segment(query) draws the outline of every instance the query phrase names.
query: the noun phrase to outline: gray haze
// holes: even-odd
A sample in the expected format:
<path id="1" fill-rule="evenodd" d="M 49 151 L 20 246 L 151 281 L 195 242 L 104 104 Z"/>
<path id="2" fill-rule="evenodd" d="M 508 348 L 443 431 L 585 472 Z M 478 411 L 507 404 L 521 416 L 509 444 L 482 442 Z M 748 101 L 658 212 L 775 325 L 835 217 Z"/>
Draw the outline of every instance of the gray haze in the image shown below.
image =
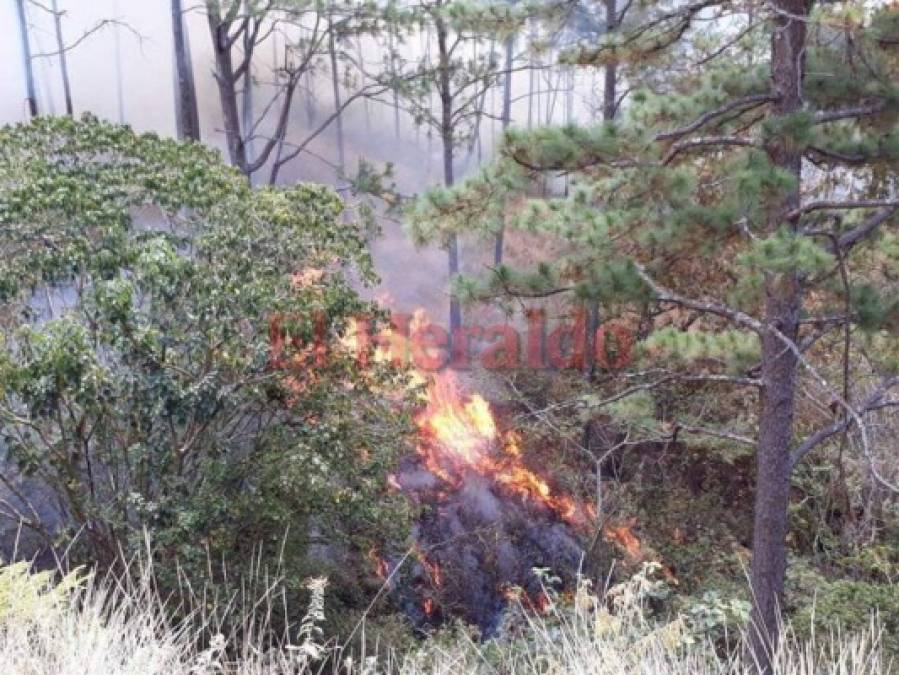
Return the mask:
<path id="1" fill-rule="evenodd" d="M 106 120 L 127 122 L 139 131 L 152 131 L 171 136 L 175 134 L 173 49 L 169 0 L 59 0 L 66 46 L 71 45 L 106 19 L 117 21 L 92 33 L 67 52 L 75 114 L 89 111 Z M 375 163 L 394 162 L 397 186 L 402 193 L 410 194 L 442 181 L 440 143 L 404 115 L 400 138 L 396 139 L 392 110 L 383 102 L 358 100 L 344 114 L 347 162 L 351 171 L 360 155 Z M 441 322 L 447 306 L 446 254 L 436 248 L 414 249 L 395 221 L 384 221 L 384 236 L 372 244 L 383 285 L 373 293 L 402 312 L 422 306 Z M 573 117 L 591 116 L 596 104 L 591 75 L 581 75 L 576 87 L 577 96 L 539 94 L 564 84 L 569 74 L 558 69 L 533 76 L 523 71 L 513 78 L 513 121 L 523 124 L 526 120 L 563 122 Z M 203 142 L 225 151 L 221 114 L 212 72 L 213 60 L 207 23 L 199 2 L 184 2 L 198 97 Z M 50 56 L 56 50 L 52 16 L 37 5 L 26 2 L 39 108 L 42 114 L 62 114 L 64 107 L 58 56 Z M 13 0 L 0 0 L 0 25 L 7 27 L 5 40 L 0 41 L 0 122 L 8 123 L 27 120 L 24 72 Z M 333 126 L 281 172 L 280 182 L 312 181 L 334 183 L 337 155 Z M 301 139 L 330 112 L 329 72 L 320 67 L 313 86 L 316 121 L 310 126 L 305 91 L 294 104 L 288 137 Z M 479 147 L 463 148 L 456 154 L 457 174 L 463 175 L 489 156 L 502 135 L 499 120 L 483 120 Z M 271 94 L 272 65 L 277 47 L 277 35 L 256 50 L 254 75 L 258 83 L 254 94 L 257 114 Z M 462 248 L 463 270 L 473 272 L 490 260 L 479 252 L 491 249 L 490 243 L 466 241 Z M 372 68 L 382 59 L 383 49 L 370 40 L 358 48 Z M 502 105 L 499 87 L 488 95 L 487 108 L 496 114 Z M 413 37 L 404 47 L 414 54 L 424 42 Z M 515 256 L 516 241 L 508 241 L 509 254 Z M 538 96 L 525 96 L 532 85 Z M 527 58 L 520 45 L 516 51 Z"/>

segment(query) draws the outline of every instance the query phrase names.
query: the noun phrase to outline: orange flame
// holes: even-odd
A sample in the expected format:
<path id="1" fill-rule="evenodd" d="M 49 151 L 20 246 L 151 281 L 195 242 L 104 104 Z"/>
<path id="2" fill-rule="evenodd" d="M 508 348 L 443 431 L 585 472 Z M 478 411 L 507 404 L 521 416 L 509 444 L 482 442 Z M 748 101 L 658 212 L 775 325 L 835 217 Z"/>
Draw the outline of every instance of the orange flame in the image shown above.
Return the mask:
<path id="1" fill-rule="evenodd" d="M 602 533 L 605 540 L 612 544 L 622 552 L 626 563 L 633 566 L 643 562 L 653 560 L 662 564 L 661 572 L 664 579 L 672 585 L 678 585 L 679 582 L 672 568 L 661 561 L 660 556 L 652 548 L 645 546 L 633 532 L 633 528 L 637 523 L 637 518 L 631 518 L 626 521 L 617 524 L 609 523 L 603 527 Z"/>
<path id="2" fill-rule="evenodd" d="M 380 556 L 376 548 L 372 548 L 368 554 L 368 558 L 373 564 L 376 576 L 382 580 L 386 580 L 389 574 L 389 566 L 387 561 Z"/>
<path id="3" fill-rule="evenodd" d="M 522 588 L 517 586 L 506 586 L 501 589 L 504 597 L 508 603 L 518 605 L 527 610 L 540 614 L 545 614 L 549 612 L 552 604 L 550 599 L 544 591 L 540 590 L 534 598 Z"/>
<path id="4" fill-rule="evenodd" d="M 608 524 L 603 529 L 604 538 L 618 547 L 632 561 L 640 561 L 644 559 L 645 555 L 639 540 L 633 532 L 632 528 L 635 523 L 634 519 L 632 521 L 619 525 Z"/>
<path id="5" fill-rule="evenodd" d="M 421 564 L 427 572 L 432 584 L 436 588 L 441 588 L 443 585 L 443 571 L 439 564 L 428 559 L 424 553 L 416 543 L 413 546 L 415 554 Z"/>
<path id="6" fill-rule="evenodd" d="M 569 496 L 555 494 L 547 482 L 524 465 L 518 435 L 512 431 L 500 433 L 488 402 L 479 393 L 467 396 L 461 392 L 458 382 L 450 371 L 439 375 L 431 381 L 428 391 L 428 404 L 417 420 L 422 439 L 418 450 L 426 466 L 433 474 L 457 487 L 461 486 L 466 472 L 473 472 L 485 476 L 526 500 L 542 504 L 570 524 L 582 525 L 589 521 L 585 509 Z"/>

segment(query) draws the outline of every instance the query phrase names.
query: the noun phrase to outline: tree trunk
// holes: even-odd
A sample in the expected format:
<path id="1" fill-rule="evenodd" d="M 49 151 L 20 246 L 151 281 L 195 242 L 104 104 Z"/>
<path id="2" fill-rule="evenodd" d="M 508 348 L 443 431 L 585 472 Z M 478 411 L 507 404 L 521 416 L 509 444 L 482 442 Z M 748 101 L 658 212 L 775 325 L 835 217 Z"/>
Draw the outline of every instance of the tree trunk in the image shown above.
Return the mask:
<path id="1" fill-rule="evenodd" d="M 25 79 L 26 83 L 26 98 L 29 114 L 32 118 L 38 116 L 38 110 L 33 67 L 26 14 L 24 4 L 24 0 L 16 0 L 17 19 L 19 24 L 21 45 Z"/>
<path id="2" fill-rule="evenodd" d="M 254 99 L 253 80 L 251 72 L 251 68 L 248 67 L 244 74 L 243 81 L 243 88 L 241 94 L 241 110 L 242 128 L 244 135 L 245 152 L 248 165 L 252 165 L 256 157 L 255 152 L 253 135 L 254 131 Z M 251 183 L 254 176 L 250 176 Z"/>
<path id="3" fill-rule="evenodd" d="M 241 119 L 236 90 L 236 82 L 227 25 L 222 22 L 217 3 L 207 1 L 207 15 L 212 41 L 216 67 L 215 78 L 219 94 L 227 146 L 230 162 L 242 172 L 248 175 L 249 169 L 244 141 L 241 131 Z"/>
<path id="4" fill-rule="evenodd" d="M 71 117 L 74 115 L 73 105 L 67 59 L 67 55 L 63 37 L 61 21 L 61 13 L 58 9 L 58 0 L 52 0 L 51 7 L 53 11 L 55 35 L 57 47 L 59 53 L 61 77 L 64 93 L 64 98 L 66 114 Z"/>
<path id="5" fill-rule="evenodd" d="M 387 26 L 387 34 L 389 58 L 388 65 L 391 78 L 396 77 L 396 61 L 394 31 L 394 27 L 392 23 Z M 399 90 L 394 86 L 392 91 L 394 120 L 394 126 L 395 136 L 398 141 L 401 137 Z"/>
<path id="6" fill-rule="evenodd" d="M 437 16 L 435 23 L 438 48 L 438 86 L 441 108 L 441 135 L 443 158 L 444 185 L 451 187 L 454 183 L 454 166 L 453 157 L 454 153 L 453 102 L 450 58 L 448 44 L 448 29 L 443 19 Z M 447 243 L 449 276 L 451 285 L 459 272 L 459 255 L 457 234 L 453 233 L 448 236 Z M 453 335 L 462 325 L 461 308 L 458 297 L 450 290 L 450 334 Z"/>
<path id="7" fill-rule="evenodd" d="M 790 453 L 793 434 L 797 357 L 773 331 L 767 331 L 762 338 L 762 388 L 757 457 L 757 475 L 751 580 L 754 602 L 749 639 L 749 654 L 763 674 L 771 672 L 771 661 L 779 636 L 780 608 L 784 591 L 790 479 Z M 777 99 L 773 111 L 776 116 L 790 115 L 801 109 L 803 65 L 806 42 L 806 22 L 810 7 L 808 0 L 776 0 L 771 49 L 771 79 Z M 796 270 L 768 275 L 765 281 L 765 323 L 795 342 L 802 303 L 801 281 Z M 787 139 L 775 137 L 765 149 L 772 164 L 796 177 L 796 187 L 769 211 L 767 228 L 770 234 L 783 225 L 784 215 L 800 204 L 801 150 Z"/>
<path id="8" fill-rule="evenodd" d="M 333 16 L 334 6 L 332 3 L 328 17 L 328 48 L 331 71 L 332 89 L 334 108 L 337 113 L 335 120 L 335 127 L 338 156 L 338 174 L 342 177 L 345 173 L 345 151 L 344 146 L 343 123 L 341 110 L 342 106 L 340 88 L 337 52 L 333 24 Z"/>
<path id="9" fill-rule="evenodd" d="M 513 35 L 507 38 L 505 45 L 505 62 L 504 67 L 506 71 L 503 82 L 503 96 L 501 118 L 502 129 L 504 133 L 511 124 L 512 82 L 512 70 L 514 55 L 514 46 L 515 40 Z M 499 265 L 503 263 L 504 233 L 504 226 L 502 223 L 495 237 L 494 258 L 494 264 Z"/>
<path id="10" fill-rule="evenodd" d="M 613 121 L 616 115 L 617 109 L 616 101 L 617 97 L 617 64 L 612 61 L 605 64 L 603 72 L 603 94 L 602 117 L 605 124 Z M 595 335 L 600 326 L 601 314 L 598 300 L 592 300 L 589 305 L 586 314 L 586 345 L 587 357 L 585 361 L 588 377 L 592 378 L 596 373 L 595 342 Z M 620 18 L 617 13 L 617 0 L 604 0 L 604 17 L 607 33 L 617 30 Z"/>
<path id="11" fill-rule="evenodd" d="M 529 77 L 528 86 L 528 98 L 527 129 L 533 128 L 533 112 L 534 104 L 536 70 L 535 69 L 536 63 L 532 52 L 529 58 L 529 68 L 528 73 Z M 531 44 L 535 42 L 537 37 L 535 29 L 532 26 L 530 33 L 530 38 Z"/>
<path id="12" fill-rule="evenodd" d="M 126 120 L 122 67 L 121 42 L 119 26 L 117 24 L 113 29 L 116 87 L 116 97 L 118 120 L 120 124 L 124 124 Z M 113 15 L 118 16 L 118 4 L 117 0 L 113 0 L 112 7 Z"/>
<path id="13" fill-rule="evenodd" d="M 176 74 L 176 126 L 178 137 L 182 139 L 189 139 L 197 141 L 201 140 L 197 99 L 187 32 L 185 28 L 183 17 L 182 0 L 172 0 L 171 5 L 174 57 Z"/>
<path id="14" fill-rule="evenodd" d="M 616 102 L 617 90 L 617 65 L 613 60 L 605 65 L 604 74 L 603 107 L 603 120 L 607 122 L 613 120 L 615 117 L 617 107 Z M 604 0 L 605 12 L 605 20 L 607 32 L 612 32 L 618 29 L 618 22 L 616 0 Z"/>

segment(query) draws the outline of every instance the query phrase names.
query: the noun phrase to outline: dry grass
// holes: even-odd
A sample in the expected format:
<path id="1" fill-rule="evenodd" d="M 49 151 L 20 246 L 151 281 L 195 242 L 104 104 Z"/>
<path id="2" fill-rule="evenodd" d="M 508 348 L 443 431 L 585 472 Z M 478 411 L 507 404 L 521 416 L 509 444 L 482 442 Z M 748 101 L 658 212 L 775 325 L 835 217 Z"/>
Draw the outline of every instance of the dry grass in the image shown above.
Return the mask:
<path id="1" fill-rule="evenodd" d="M 240 615 L 243 599 L 233 598 L 210 613 L 196 613 L 176 626 L 168 621 L 169 610 L 154 591 L 151 570 L 127 582 L 111 577 L 99 578 L 73 573 L 59 581 L 48 575 L 33 575 L 23 564 L 0 567 L 0 672 L 21 675 L 248 675 L 335 672 L 363 675 L 392 671 L 404 675 L 454 675 L 458 673 L 660 675 L 720 673 L 732 675 L 749 671 L 732 659 L 721 658 L 707 641 L 696 638 L 683 616 L 664 624 L 649 620 L 645 608 L 653 583 L 645 574 L 613 589 L 601 602 L 583 587 L 571 603 L 552 604 L 547 614 L 537 616 L 522 609 L 510 618 L 500 639 L 479 645 L 461 630 L 424 641 L 417 650 L 380 661 L 359 653 L 354 658 L 341 648 L 328 645 L 317 627 L 324 617 L 325 580 L 310 581 L 310 603 L 302 624 L 278 642 L 260 638 L 268 629 L 267 620 L 251 619 L 260 613 L 247 611 L 240 645 L 215 630 L 224 613 Z M 878 631 L 874 624 L 866 634 L 847 636 L 834 635 L 801 643 L 788 633 L 776 662 L 778 675 L 855 675 L 891 673 L 878 646 Z M 276 583 L 263 583 L 263 595 L 250 606 L 266 616 L 280 607 Z"/>

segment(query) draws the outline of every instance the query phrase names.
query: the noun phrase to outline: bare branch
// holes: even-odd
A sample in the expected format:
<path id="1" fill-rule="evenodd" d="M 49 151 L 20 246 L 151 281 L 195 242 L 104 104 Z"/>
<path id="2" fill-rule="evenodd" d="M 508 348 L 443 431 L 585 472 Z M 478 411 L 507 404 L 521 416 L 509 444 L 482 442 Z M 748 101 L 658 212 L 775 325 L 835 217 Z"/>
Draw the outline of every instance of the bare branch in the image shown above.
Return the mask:
<path id="1" fill-rule="evenodd" d="M 893 377 L 885 380 L 876 391 L 865 400 L 857 411 L 857 416 L 846 415 L 841 420 L 821 429 L 807 437 L 791 454 L 791 466 L 794 467 L 812 450 L 830 438 L 848 429 L 857 422 L 857 417 L 894 404 L 894 401 L 883 401 L 893 387 L 899 386 L 899 377 Z"/>
<path id="2" fill-rule="evenodd" d="M 95 33 L 108 26 L 122 27 L 126 29 L 139 39 L 141 43 L 144 41 L 145 37 L 128 23 L 117 19 L 103 19 L 92 27 L 88 29 L 72 43 L 54 51 L 36 53 L 31 55 L 31 59 L 55 57 L 72 50 L 81 44 Z"/>
<path id="3" fill-rule="evenodd" d="M 749 437 L 721 430 L 685 425 L 677 425 L 675 433 L 680 432 L 697 435 L 705 435 L 732 441 L 755 448 L 757 444 L 757 440 Z"/>

